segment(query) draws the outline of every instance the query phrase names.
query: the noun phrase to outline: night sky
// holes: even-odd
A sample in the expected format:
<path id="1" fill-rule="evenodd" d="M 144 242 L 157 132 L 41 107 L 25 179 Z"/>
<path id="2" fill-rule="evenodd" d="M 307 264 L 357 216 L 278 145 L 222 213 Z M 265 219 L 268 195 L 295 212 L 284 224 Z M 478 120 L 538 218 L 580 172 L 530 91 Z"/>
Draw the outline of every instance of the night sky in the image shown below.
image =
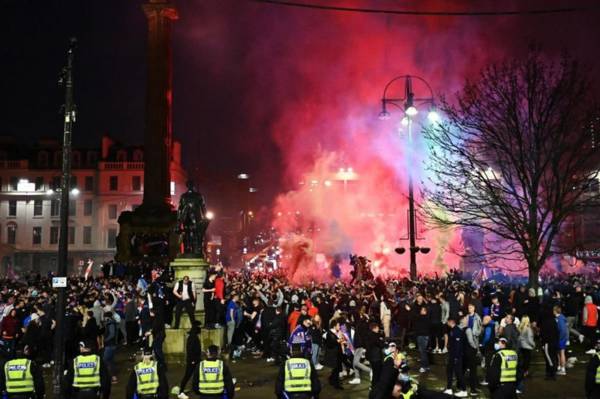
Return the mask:
<path id="1" fill-rule="evenodd" d="M 228 182 L 233 182 L 238 172 L 251 173 L 263 204 L 293 186 L 299 168 L 310 164 L 317 149 L 345 150 L 346 158 L 352 158 L 351 144 L 356 141 L 348 121 L 371 118 L 377 123 L 378 101 L 384 83 L 399 73 L 425 74 L 437 93 L 453 93 L 467 77 L 473 77 L 485 62 L 523 53 L 531 40 L 541 45 L 552 55 L 566 48 L 589 65 L 592 75 L 598 76 L 600 43 L 598 11 L 533 17 L 416 17 L 350 14 L 280 7 L 241 0 L 178 0 L 180 19 L 174 25 L 174 136 L 184 143 L 184 162 L 189 172 L 214 199 L 220 201 Z M 100 135 L 107 133 L 128 144 L 142 143 L 144 114 L 146 22 L 138 0 L 3 0 L 2 58 L 2 135 L 13 135 L 32 143 L 41 136 L 61 137 L 63 91 L 57 87 L 57 76 L 63 64 L 68 37 L 75 35 L 79 41 L 76 69 L 76 102 L 80 113 L 74 136 L 75 145 L 98 146 Z M 514 9 L 527 2 L 530 7 L 593 5 L 594 1 L 467 2 L 375 0 L 335 1 L 313 0 L 322 4 L 400 8 L 441 9 L 499 8 Z"/>

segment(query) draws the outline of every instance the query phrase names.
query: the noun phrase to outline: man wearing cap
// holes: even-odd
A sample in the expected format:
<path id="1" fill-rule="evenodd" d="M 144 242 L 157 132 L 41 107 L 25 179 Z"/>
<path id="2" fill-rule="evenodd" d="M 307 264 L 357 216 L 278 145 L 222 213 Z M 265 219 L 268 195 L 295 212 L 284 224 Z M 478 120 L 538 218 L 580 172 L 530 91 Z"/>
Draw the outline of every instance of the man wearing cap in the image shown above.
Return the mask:
<path id="1" fill-rule="evenodd" d="M 231 373 L 229 369 L 219 357 L 219 348 L 215 345 L 209 345 L 207 352 L 207 359 L 200 362 L 192 378 L 192 386 L 195 393 L 199 394 L 199 399 L 233 399 L 235 394 L 234 385 Z"/>
<path id="2" fill-rule="evenodd" d="M 591 399 L 600 399 L 600 339 L 596 343 L 596 354 L 592 356 L 587 366 L 586 373 L 585 384 L 585 388 L 586 398 Z"/>
<path id="3" fill-rule="evenodd" d="M 0 375 L 0 392 L 7 392 L 7 399 L 40 399 L 45 397 L 45 389 L 43 377 L 41 369 L 30 357 L 29 349 L 27 346 L 21 351 L 17 350 L 15 359 L 10 360 L 5 363 L 2 368 L 3 371 Z"/>
<path id="4" fill-rule="evenodd" d="M 65 377 L 66 397 L 77 399 L 96 399 L 100 396 L 105 399 L 110 398 L 111 384 L 111 379 L 108 370 L 100 357 L 91 351 L 92 343 L 87 341 L 80 343 L 80 354 L 73 361 L 71 366 L 67 368 L 67 373 Z"/>
<path id="5" fill-rule="evenodd" d="M 159 363 L 153 360 L 153 351 L 149 348 L 145 348 L 142 359 L 133 369 L 130 376 L 126 390 L 126 399 L 168 399 L 168 383 L 164 367 Z"/>
<path id="6" fill-rule="evenodd" d="M 275 393 L 278 399 L 318 399 L 321 388 L 320 382 L 313 364 L 304 355 L 301 345 L 295 342 L 291 346 L 291 357 L 280 367 L 275 386 Z"/>
<path id="7" fill-rule="evenodd" d="M 517 382 L 518 378 L 517 374 L 518 368 L 518 356 L 516 351 L 512 349 L 508 349 L 508 340 L 504 337 L 500 337 L 495 345 L 496 352 L 493 356 L 489 369 L 487 371 L 487 379 L 492 399 L 512 399 L 516 397 Z"/>

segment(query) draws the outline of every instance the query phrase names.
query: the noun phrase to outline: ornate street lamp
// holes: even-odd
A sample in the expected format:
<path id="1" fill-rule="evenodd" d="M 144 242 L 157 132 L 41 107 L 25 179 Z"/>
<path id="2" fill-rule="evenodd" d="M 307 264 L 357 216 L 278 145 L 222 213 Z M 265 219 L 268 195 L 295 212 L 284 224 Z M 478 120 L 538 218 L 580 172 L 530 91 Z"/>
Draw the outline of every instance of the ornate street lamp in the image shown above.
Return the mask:
<path id="1" fill-rule="evenodd" d="M 429 84 L 423 79 L 417 76 L 406 75 L 402 75 L 393 79 L 386 84 L 381 101 L 382 109 L 378 117 L 383 120 L 391 119 L 391 115 L 388 109 L 388 104 L 398 108 L 403 112 L 404 116 L 401 121 L 402 125 L 407 127 L 408 131 L 408 144 L 411 149 L 407 154 L 412 154 L 412 126 L 416 117 L 419 113 L 419 107 L 426 106 L 428 111 L 427 118 L 430 123 L 437 123 L 440 118 L 435 108 L 433 92 Z M 417 270 L 416 257 L 417 253 L 427 254 L 430 250 L 430 248 L 416 246 L 417 235 L 416 228 L 416 214 L 414 201 L 413 182 L 413 174 L 410 167 L 408 171 L 409 177 L 409 213 L 408 218 L 410 253 L 410 276 L 413 280 L 417 278 Z M 396 83 L 401 83 L 404 82 L 403 95 L 400 97 L 392 97 L 388 96 L 388 90 Z M 413 88 L 413 79 L 422 83 L 426 89 L 426 97 L 416 97 Z M 406 253 L 406 248 L 400 247 L 395 250 L 398 254 Z M 408 162 L 410 166 L 414 163 Z"/>

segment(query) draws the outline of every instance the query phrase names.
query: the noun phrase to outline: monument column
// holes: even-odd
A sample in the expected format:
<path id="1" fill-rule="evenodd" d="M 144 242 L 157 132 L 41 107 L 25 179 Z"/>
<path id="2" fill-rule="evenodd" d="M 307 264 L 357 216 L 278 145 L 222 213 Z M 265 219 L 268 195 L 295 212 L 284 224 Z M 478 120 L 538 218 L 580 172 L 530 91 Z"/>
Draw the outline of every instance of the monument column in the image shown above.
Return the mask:
<path id="1" fill-rule="evenodd" d="M 172 155 L 172 70 L 171 25 L 173 21 L 178 19 L 178 13 L 174 5 L 167 0 L 150 0 L 142 6 L 148 22 L 146 106 L 145 131 L 145 160 L 143 206 L 150 209 L 170 208 L 170 163 Z"/>

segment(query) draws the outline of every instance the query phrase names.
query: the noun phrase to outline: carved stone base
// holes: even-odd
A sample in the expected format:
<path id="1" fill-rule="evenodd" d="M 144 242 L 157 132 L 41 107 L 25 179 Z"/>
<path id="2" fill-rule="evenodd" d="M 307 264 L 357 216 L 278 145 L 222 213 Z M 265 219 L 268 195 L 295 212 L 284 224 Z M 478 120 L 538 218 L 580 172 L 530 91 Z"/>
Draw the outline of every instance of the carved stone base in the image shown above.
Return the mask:
<path id="1" fill-rule="evenodd" d="M 209 265 L 203 258 L 187 258 L 177 258 L 169 265 L 174 269 L 175 277 L 175 284 L 185 276 L 189 276 L 190 280 L 193 281 L 197 298 L 195 310 L 195 319 L 202 322 L 204 321 L 204 306 L 202 289 Z M 165 341 L 164 350 L 165 354 L 176 356 L 180 353 L 185 353 L 185 344 L 187 333 L 191 326 L 190 321 L 186 312 L 182 310 L 179 329 L 167 329 L 167 336 Z"/>

